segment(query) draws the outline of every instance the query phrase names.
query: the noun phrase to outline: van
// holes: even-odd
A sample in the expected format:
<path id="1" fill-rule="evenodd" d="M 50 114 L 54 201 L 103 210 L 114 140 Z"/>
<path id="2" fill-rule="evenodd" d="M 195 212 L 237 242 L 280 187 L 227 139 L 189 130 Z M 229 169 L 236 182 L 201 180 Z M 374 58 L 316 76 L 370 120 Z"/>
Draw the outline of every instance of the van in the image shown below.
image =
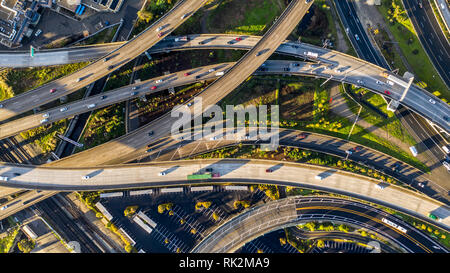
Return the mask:
<path id="1" fill-rule="evenodd" d="M 387 187 L 387 185 L 382 183 L 378 183 L 380 184 L 376 184 L 375 186 L 377 189 L 381 189 L 381 190 Z"/>
<path id="2" fill-rule="evenodd" d="M 8 181 L 9 178 L 4 176 L 0 176 L 0 181 Z"/>
<path id="3" fill-rule="evenodd" d="M 413 156 L 416 157 L 418 153 L 417 152 L 416 148 L 414 146 L 410 146 L 409 148 Z"/>
<path id="4" fill-rule="evenodd" d="M 39 28 L 35 33 L 35 37 L 38 37 L 42 32 L 41 28 L 40 30 Z"/>
<path id="5" fill-rule="evenodd" d="M 443 161 L 442 163 L 445 168 L 449 171 L 450 171 L 450 165 L 447 161 Z"/>
<path id="6" fill-rule="evenodd" d="M 224 75 L 224 72 L 222 71 L 217 72 L 215 74 L 216 76 L 220 76 Z"/>
<path id="7" fill-rule="evenodd" d="M 315 179 L 320 180 L 324 179 L 323 178 L 322 176 L 318 175 L 317 176 L 316 174 Z"/>
<path id="8" fill-rule="evenodd" d="M 90 104 L 86 107 L 90 109 L 91 108 L 95 107 L 97 105 L 95 104 Z"/>
<path id="9" fill-rule="evenodd" d="M 443 147 L 442 145 L 442 148 L 447 154 L 450 153 L 450 151 L 448 147 L 446 146 L 448 145 L 444 145 Z"/>

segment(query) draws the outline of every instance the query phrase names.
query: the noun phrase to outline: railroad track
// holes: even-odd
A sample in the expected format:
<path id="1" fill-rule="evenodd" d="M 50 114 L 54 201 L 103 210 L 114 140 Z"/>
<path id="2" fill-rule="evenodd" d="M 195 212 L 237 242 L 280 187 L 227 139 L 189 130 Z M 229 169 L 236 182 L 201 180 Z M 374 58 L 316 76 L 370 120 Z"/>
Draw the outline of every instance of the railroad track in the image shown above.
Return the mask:
<path id="1" fill-rule="evenodd" d="M 18 142 L 14 137 L 4 139 L 0 140 L 0 159 L 5 162 L 18 163 L 26 163 L 31 164 L 32 162 L 31 163 L 32 158 L 26 151 Z"/>

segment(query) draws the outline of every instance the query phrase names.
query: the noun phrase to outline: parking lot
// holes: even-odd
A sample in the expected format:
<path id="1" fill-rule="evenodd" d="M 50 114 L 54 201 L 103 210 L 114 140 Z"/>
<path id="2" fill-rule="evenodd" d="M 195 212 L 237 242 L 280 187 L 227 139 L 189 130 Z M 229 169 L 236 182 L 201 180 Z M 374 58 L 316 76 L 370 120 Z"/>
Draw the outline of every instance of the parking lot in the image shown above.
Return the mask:
<path id="1" fill-rule="evenodd" d="M 191 191 L 189 187 L 184 187 L 182 192 L 163 192 L 159 189 L 153 189 L 152 194 L 130 195 L 130 191 L 124 191 L 123 197 L 116 197 L 102 198 L 100 202 L 113 217 L 112 221 L 118 228 L 122 228 L 136 243 L 135 248 L 150 253 L 172 253 L 179 252 L 186 253 L 216 227 L 234 215 L 240 212 L 243 208 L 235 209 L 233 205 L 235 200 L 250 200 L 252 204 L 259 204 L 267 200 L 265 194 L 258 190 L 252 192 L 248 190 L 225 190 L 224 186 L 214 185 L 212 190 L 195 192 Z M 137 213 L 141 212 L 157 224 L 149 233 L 130 218 L 124 216 L 124 209 L 129 206 L 138 206 Z M 162 213 L 158 213 L 158 205 L 172 202 L 173 206 L 169 213 L 167 209 Z M 196 211 L 195 206 L 198 202 L 212 202 L 208 208 L 203 207 Z"/>

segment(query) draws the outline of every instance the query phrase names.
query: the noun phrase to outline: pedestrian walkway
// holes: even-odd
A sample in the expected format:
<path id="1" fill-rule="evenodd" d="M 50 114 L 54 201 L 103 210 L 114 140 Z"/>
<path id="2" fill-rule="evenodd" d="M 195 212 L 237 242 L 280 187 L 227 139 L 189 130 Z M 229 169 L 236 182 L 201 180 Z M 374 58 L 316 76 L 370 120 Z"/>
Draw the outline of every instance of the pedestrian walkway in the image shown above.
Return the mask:
<path id="1" fill-rule="evenodd" d="M 331 87 L 330 92 L 330 97 L 332 98 L 332 102 L 330 104 L 330 111 L 335 114 L 342 117 L 346 118 L 354 123 L 356 119 L 356 115 L 349 108 L 345 99 L 341 94 L 339 88 L 339 83 L 337 83 Z M 363 119 L 358 118 L 356 124 L 364 128 L 368 132 L 373 134 L 379 137 L 387 140 L 403 150 L 407 152 L 409 151 L 409 145 L 398 139 L 390 135 L 384 130 L 374 125 L 369 123 Z"/>

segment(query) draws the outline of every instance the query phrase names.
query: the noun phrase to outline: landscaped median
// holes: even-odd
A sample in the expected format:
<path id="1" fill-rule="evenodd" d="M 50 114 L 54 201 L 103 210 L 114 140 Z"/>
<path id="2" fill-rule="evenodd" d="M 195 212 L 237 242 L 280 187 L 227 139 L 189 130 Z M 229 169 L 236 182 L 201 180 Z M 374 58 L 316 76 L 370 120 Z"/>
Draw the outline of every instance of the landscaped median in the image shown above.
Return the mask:
<path id="1" fill-rule="evenodd" d="M 440 77 L 421 44 L 410 19 L 407 14 L 401 0 L 382 0 L 382 5 L 376 7 L 383 16 L 390 31 L 394 36 L 398 44 L 409 63 L 414 70 L 415 71 L 409 71 L 413 73 L 422 81 L 417 84 L 445 101 L 450 101 L 450 91 Z"/>

